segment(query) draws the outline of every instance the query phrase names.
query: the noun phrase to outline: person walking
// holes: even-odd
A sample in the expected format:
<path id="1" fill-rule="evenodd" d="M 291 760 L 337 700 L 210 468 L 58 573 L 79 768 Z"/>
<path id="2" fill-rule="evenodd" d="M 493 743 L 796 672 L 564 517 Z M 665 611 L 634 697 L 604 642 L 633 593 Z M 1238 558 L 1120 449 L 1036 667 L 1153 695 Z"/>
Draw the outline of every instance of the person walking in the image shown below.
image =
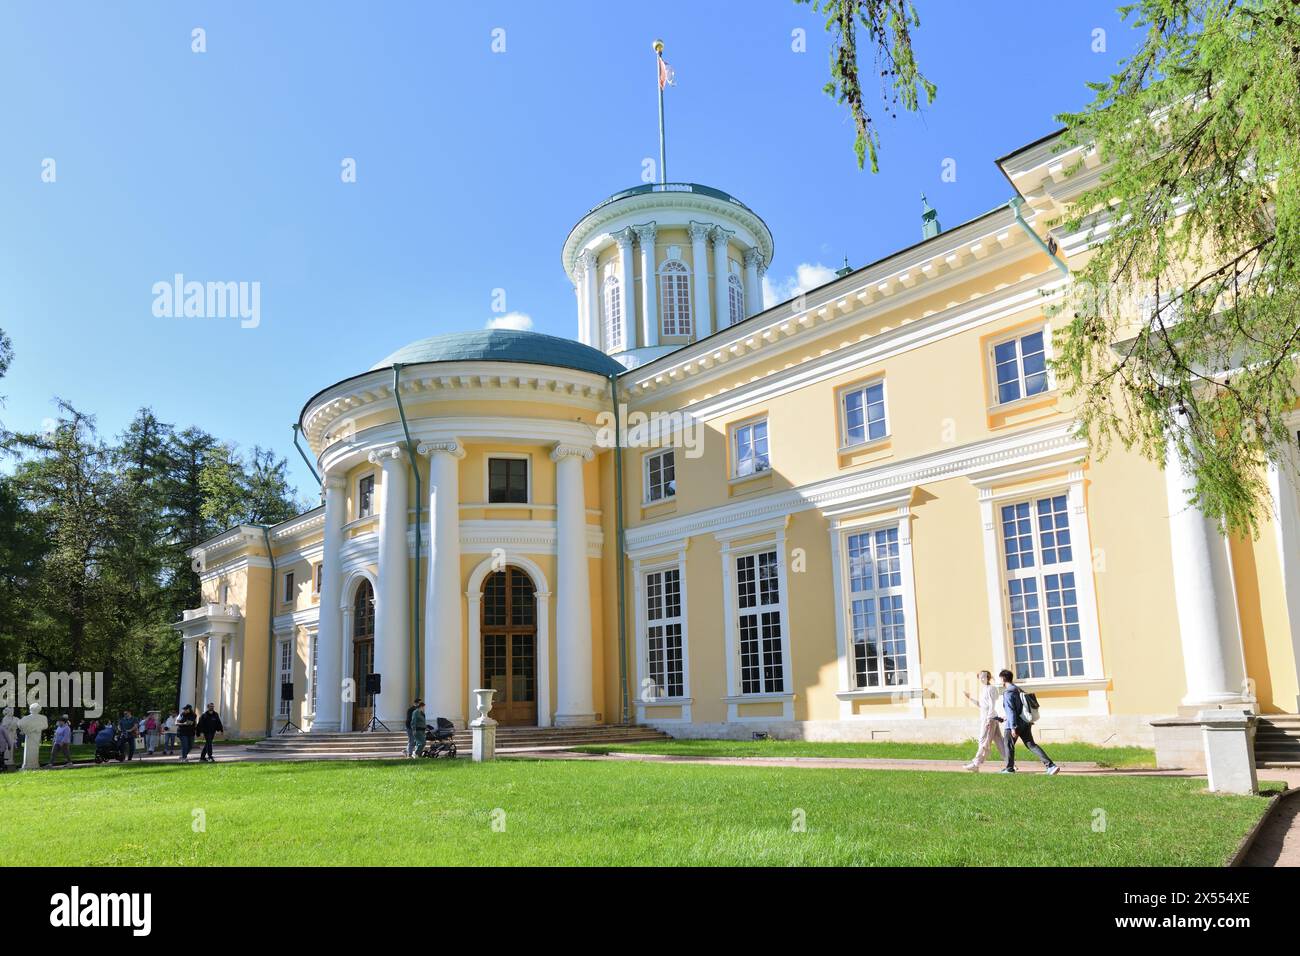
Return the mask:
<path id="1" fill-rule="evenodd" d="M 225 731 L 214 703 L 209 702 L 205 711 L 199 718 L 197 722 L 197 729 L 204 739 L 204 743 L 200 756 L 200 762 L 214 762 L 213 749 L 213 739 L 216 733 Z"/>
<path id="2" fill-rule="evenodd" d="M 1014 748 L 1017 740 L 1023 742 L 1027 748 L 1039 758 L 1044 765 L 1048 775 L 1055 775 L 1060 769 L 1034 740 L 1032 732 L 1032 721 L 1026 718 L 1024 711 L 1024 695 L 1020 688 L 1014 684 L 1012 671 L 1003 669 L 999 674 L 1003 687 L 1003 710 L 1005 717 L 1005 734 L 1006 766 L 999 773 L 1016 773 Z"/>
<path id="3" fill-rule="evenodd" d="M 1001 759 L 1005 762 L 1006 754 L 1003 739 L 1002 722 L 997 713 L 997 706 L 1002 692 L 993 684 L 991 671 L 981 670 L 977 676 L 980 687 L 977 699 L 964 692 L 966 699 L 979 708 L 979 727 L 977 751 L 972 761 L 964 765 L 964 769 L 974 772 L 979 771 L 988 754 L 990 744 L 995 745 Z"/>
<path id="4" fill-rule="evenodd" d="M 410 743 L 407 756 L 413 758 L 417 757 L 423 744 L 427 728 L 427 719 L 425 713 L 423 701 L 417 700 L 411 712 L 409 731 Z"/>
<path id="5" fill-rule="evenodd" d="M 180 746 L 180 762 L 188 762 L 191 749 L 193 745 L 197 727 L 197 720 L 192 705 L 186 704 L 183 709 L 177 721 L 177 734 Z"/>
<path id="6" fill-rule="evenodd" d="M 143 723 L 144 744 L 147 755 L 154 755 L 157 745 L 159 725 L 158 714 L 154 711 L 149 711 Z"/>
<path id="7" fill-rule="evenodd" d="M 48 767 L 54 769 L 56 757 L 61 754 L 64 758 L 64 766 L 71 766 L 72 762 L 70 754 L 70 746 L 72 733 L 68 715 L 61 715 L 58 720 L 54 731 L 50 759 Z"/>
<path id="8" fill-rule="evenodd" d="M 123 742 L 126 752 L 126 760 L 130 761 L 134 758 L 135 750 L 135 741 L 139 720 L 132 715 L 131 710 L 127 709 L 122 711 L 122 716 L 118 724 L 118 729 L 123 738 Z"/>
<path id="9" fill-rule="evenodd" d="M 167 717 L 162 723 L 163 741 L 163 755 L 171 755 L 175 752 L 177 736 L 176 732 L 177 726 L 177 717 L 176 710 L 171 708 Z"/>
<path id="10" fill-rule="evenodd" d="M 413 756 L 418 749 L 423 740 L 423 734 L 417 737 L 412 726 L 412 719 L 414 714 L 423 704 L 422 699 L 416 698 L 406 712 L 405 723 L 404 725 L 408 736 L 408 741 L 406 751 L 406 756 Z"/>
<path id="11" fill-rule="evenodd" d="M 6 772 L 7 768 L 8 757 L 16 743 L 16 741 L 11 734 L 9 728 L 0 722 L 0 773 Z"/>

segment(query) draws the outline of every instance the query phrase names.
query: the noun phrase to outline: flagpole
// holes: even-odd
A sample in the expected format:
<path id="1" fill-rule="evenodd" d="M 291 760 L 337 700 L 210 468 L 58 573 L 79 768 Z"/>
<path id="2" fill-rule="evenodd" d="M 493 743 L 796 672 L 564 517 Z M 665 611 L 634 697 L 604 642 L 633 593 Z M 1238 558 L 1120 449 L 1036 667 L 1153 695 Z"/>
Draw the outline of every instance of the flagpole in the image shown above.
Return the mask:
<path id="1" fill-rule="evenodd" d="M 664 86 L 661 62 L 664 45 L 662 40 L 657 39 L 651 44 L 656 54 L 656 79 L 658 90 L 659 146 L 659 160 L 660 184 L 666 184 L 666 158 L 664 108 Z"/>

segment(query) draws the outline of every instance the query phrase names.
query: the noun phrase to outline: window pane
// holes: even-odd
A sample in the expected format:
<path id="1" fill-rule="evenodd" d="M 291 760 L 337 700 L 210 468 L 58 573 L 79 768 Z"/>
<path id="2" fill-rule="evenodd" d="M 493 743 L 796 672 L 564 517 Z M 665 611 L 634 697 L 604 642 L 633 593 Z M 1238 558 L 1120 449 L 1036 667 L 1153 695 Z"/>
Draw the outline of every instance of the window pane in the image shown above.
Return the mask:
<path id="1" fill-rule="evenodd" d="M 1023 337 L 1020 341 L 1021 347 L 1025 394 L 1030 396 L 1047 390 L 1047 382 L 1043 332 L 1041 330 Z"/>

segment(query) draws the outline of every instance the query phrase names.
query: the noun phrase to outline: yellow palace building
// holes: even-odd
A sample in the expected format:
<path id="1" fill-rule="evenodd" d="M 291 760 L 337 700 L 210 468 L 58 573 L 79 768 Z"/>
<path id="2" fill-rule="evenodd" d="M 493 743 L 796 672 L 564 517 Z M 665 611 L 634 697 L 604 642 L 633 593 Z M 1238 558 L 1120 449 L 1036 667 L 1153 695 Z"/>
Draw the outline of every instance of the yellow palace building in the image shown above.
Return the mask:
<path id="1" fill-rule="evenodd" d="M 1257 539 L 1227 539 L 1187 502 L 1185 475 L 1121 451 L 1090 459 L 1050 370 L 1054 306 L 1093 238 L 1046 227 L 1099 172 L 1092 156 L 1078 175 L 1063 175 L 1076 158 L 1049 137 L 998 160 L 1017 193 L 1007 204 L 946 231 L 927 208 L 920 242 L 789 301 L 762 308 L 762 277 L 775 252 L 772 233 L 754 210 L 721 190 L 693 184 L 645 184 L 611 196 L 585 213 L 563 242 L 562 263 L 577 292 L 578 341 L 507 329 L 440 335 L 409 344 L 308 399 L 299 426 L 322 479 L 322 506 L 274 527 L 238 526 L 192 550 L 206 604 L 184 615 L 180 703 L 216 701 L 233 733 L 263 733 L 288 720 L 313 732 L 363 730 L 375 716 L 397 729 L 414 694 L 463 727 L 474 688 L 496 688 L 495 718 L 508 725 L 648 724 L 680 737 L 774 736 L 829 740 L 966 740 L 974 731 L 974 672 L 1009 667 L 1043 705 L 1038 739 L 1161 746 L 1163 761 L 1194 761 L 1200 732 L 1190 715 L 1210 707 L 1295 715 L 1300 698 L 1300 510 L 1294 473 L 1273 474 L 1274 515 Z"/>

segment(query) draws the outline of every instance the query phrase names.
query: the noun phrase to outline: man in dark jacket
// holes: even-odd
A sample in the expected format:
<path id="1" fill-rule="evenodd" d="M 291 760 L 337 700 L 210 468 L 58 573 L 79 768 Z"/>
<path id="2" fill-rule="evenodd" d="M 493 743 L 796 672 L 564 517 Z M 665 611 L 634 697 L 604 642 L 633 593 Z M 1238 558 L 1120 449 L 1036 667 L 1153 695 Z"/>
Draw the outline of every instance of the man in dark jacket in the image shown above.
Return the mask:
<path id="1" fill-rule="evenodd" d="M 196 731 L 197 718 L 192 706 L 186 703 L 177 721 L 177 733 L 180 745 L 180 762 L 188 762 Z"/>
<path id="2" fill-rule="evenodd" d="M 133 716 L 131 710 L 125 709 L 118 725 L 119 732 L 124 738 L 123 742 L 126 752 L 126 760 L 133 760 L 135 748 L 135 738 L 138 724 L 138 720 Z"/>
<path id="3" fill-rule="evenodd" d="M 214 762 L 212 745 L 215 734 L 224 730 L 221 720 L 215 709 L 214 703 L 209 702 L 205 711 L 199 718 L 197 722 L 197 730 L 204 738 L 204 745 L 201 751 L 200 762 Z"/>
<path id="4" fill-rule="evenodd" d="M 1048 775 L 1055 775 L 1060 769 L 1034 740 L 1032 733 L 1032 724 L 1023 717 L 1023 694 L 1019 687 L 1014 684 L 1012 671 L 1003 669 L 999 675 L 1003 685 L 1003 706 L 1005 718 L 1005 735 L 1006 765 L 1000 773 L 1015 773 L 1015 744 L 1018 739 L 1043 762 Z"/>

